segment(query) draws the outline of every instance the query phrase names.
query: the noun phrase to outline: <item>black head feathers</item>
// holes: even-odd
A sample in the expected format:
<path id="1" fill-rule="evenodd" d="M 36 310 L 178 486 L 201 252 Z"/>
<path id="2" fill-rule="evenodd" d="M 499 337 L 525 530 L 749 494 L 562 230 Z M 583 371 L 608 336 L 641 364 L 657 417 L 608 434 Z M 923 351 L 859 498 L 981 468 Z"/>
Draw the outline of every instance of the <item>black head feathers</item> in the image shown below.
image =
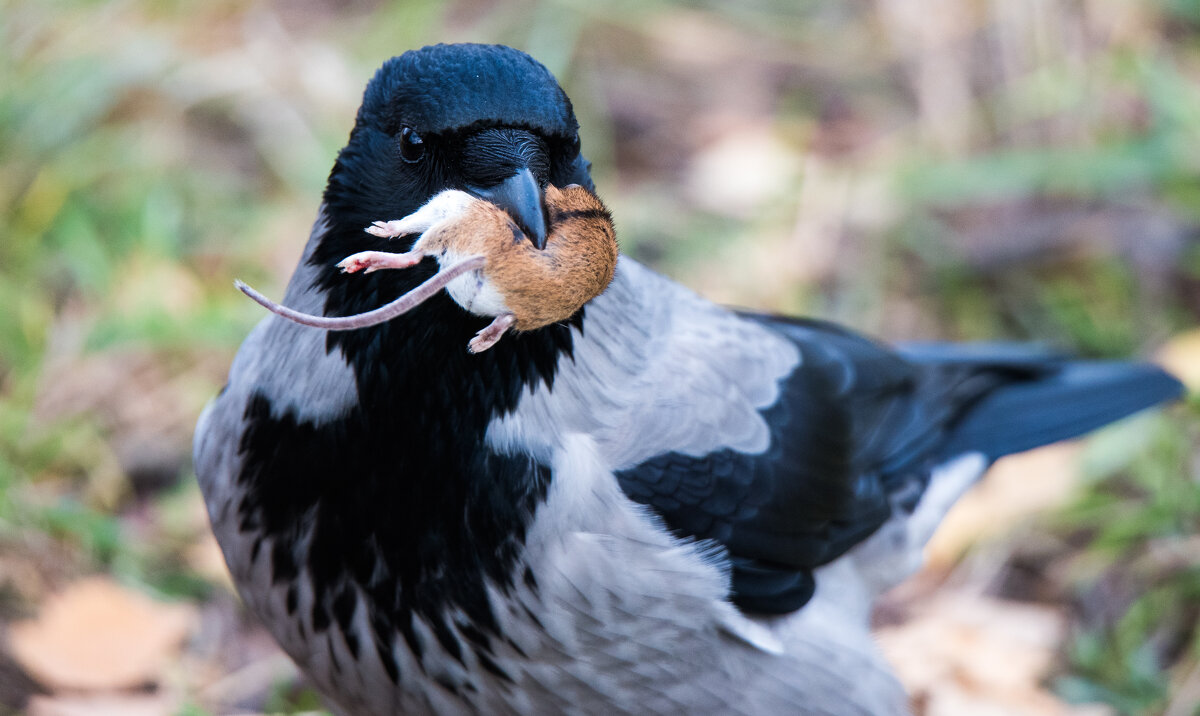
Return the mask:
<path id="1" fill-rule="evenodd" d="M 363 244 L 362 227 L 376 220 L 394 219 L 408 215 L 439 191 L 448 188 L 465 189 L 468 185 L 491 186 L 525 165 L 536 172 L 540 184 L 578 184 L 593 190 L 588 161 L 580 154 L 577 123 L 569 99 L 552 74 L 529 55 L 505 46 L 474 44 L 440 45 L 413 50 L 385 62 L 368 84 L 347 146 L 339 154 L 325 192 L 326 217 L 334 228 L 328 236 L 341 256 L 319 256 L 314 259 L 335 263 L 349 253 L 373 247 Z M 522 141 L 501 142 L 509 157 L 483 151 L 485 167 L 471 165 L 472 149 L 486 150 L 501 128 Z M 532 159 L 520 147 L 535 147 Z"/>
<path id="2" fill-rule="evenodd" d="M 546 137 L 574 138 L 578 128 L 570 101 L 548 69 L 527 54 L 506 46 L 475 44 L 439 44 L 407 52 L 384 63 L 367 86 L 357 120 L 359 126 L 370 126 L 392 135 L 404 125 L 420 132 L 445 132 L 479 129 L 484 125 L 528 128 Z"/>

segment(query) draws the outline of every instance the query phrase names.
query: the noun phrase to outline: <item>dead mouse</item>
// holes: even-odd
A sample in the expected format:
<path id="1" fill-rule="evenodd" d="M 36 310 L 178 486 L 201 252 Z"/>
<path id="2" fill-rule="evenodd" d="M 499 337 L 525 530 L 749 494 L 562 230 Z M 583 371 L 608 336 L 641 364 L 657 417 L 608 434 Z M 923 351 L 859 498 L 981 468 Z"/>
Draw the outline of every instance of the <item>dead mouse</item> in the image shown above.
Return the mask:
<path id="1" fill-rule="evenodd" d="M 441 268 L 438 274 L 392 302 L 368 312 L 344 317 L 315 316 L 298 312 L 271 301 L 239 281 L 237 287 L 269 310 L 296 322 L 330 330 L 347 330 L 375 325 L 401 315 L 444 288 L 465 311 L 495 319 L 467 343 L 474 354 L 492 347 L 508 330 L 527 331 L 567 319 L 607 287 L 613 278 L 618 252 L 611 216 L 599 198 L 578 184 L 560 189 L 547 185 L 545 192 L 549 232 L 544 250 L 536 248 L 500 207 L 461 191 L 446 189 L 405 219 L 375 223 L 365 230 L 383 238 L 422 233 L 408 253 L 366 251 L 351 255 L 337 265 L 349 273 L 413 267 L 426 256 L 434 256 Z"/>

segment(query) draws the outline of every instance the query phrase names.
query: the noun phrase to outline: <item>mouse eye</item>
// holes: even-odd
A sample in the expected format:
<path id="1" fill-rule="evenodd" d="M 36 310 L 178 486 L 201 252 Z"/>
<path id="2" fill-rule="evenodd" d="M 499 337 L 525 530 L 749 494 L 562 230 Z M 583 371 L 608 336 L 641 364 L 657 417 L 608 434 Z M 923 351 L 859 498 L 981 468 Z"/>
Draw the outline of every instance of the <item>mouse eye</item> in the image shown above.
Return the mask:
<path id="1" fill-rule="evenodd" d="M 424 156 L 425 150 L 425 146 L 424 141 L 417 132 L 408 127 L 404 127 L 401 131 L 400 138 L 400 151 L 402 159 L 407 162 L 412 163 L 419 161 Z"/>

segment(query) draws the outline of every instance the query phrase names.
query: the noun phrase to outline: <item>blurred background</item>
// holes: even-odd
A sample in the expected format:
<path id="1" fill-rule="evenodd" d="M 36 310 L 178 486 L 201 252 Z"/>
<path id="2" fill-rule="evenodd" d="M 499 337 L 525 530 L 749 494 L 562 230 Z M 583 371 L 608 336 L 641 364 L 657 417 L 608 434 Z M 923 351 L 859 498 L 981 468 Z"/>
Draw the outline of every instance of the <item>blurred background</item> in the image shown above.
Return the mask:
<path id="1" fill-rule="evenodd" d="M 554 71 L 574 101 L 600 192 L 613 210 L 623 251 L 722 303 L 830 318 L 890 340 L 1028 339 L 1087 356 L 1156 358 L 1200 384 L 1200 2 L 1191 0 L 804 0 L 640 0 L 274 1 L 0 1 L 0 714 L 215 714 L 320 710 L 319 703 L 265 634 L 239 609 L 211 538 L 190 463 L 191 429 L 205 402 L 220 388 L 235 349 L 263 312 L 231 288 L 237 276 L 278 297 L 307 237 L 330 166 L 350 130 L 363 86 L 384 58 L 435 41 L 498 41 L 529 51 Z M 904 677 L 918 714 L 1200 714 L 1200 400 L 1185 405 L 1126 421 L 1087 440 L 1008 460 L 956 511 L 931 548 L 930 568 L 888 597 L 877 617 L 881 643 Z"/>

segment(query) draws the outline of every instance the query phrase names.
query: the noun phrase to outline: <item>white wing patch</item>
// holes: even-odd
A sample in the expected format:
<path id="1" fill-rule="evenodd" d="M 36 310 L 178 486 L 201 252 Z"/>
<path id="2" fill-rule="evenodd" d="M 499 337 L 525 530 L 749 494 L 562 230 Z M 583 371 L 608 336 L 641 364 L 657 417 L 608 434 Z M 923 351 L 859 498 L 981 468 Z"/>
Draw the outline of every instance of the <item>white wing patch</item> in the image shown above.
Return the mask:
<path id="1" fill-rule="evenodd" d="M 497 449 L 529 451 L 545 459 L 566 432 L 590 434 L 608 465 L 617 471 L 671 451 L 698 457 L 726 447 L 753 454 L 768 449 L 769 429 L 758 411 L 777 401 L 780 381 L 795 369 L 801 360 L 797 347 L 766 329 L 704 299 L 622 256 L 610 288 L 587 305 L 582 334 L 576 333 L 573 356 L 561 357 L 552 390 L 540 385 L 526 390 L 513 414 L 492 421 L 487 439 Z"/>
<path id="2" fill-rule="evenodd" d="M 446 285 L 446 290 L 454 301 L 467 311 L 475 315 L 493 317 L 512 312 L 499 291 L 480 269 L 459 276 Z M 464 254 L 451 249 L 436 257 L 440 267 L 444 269 L 469 258 L 475 254 Z"/>

